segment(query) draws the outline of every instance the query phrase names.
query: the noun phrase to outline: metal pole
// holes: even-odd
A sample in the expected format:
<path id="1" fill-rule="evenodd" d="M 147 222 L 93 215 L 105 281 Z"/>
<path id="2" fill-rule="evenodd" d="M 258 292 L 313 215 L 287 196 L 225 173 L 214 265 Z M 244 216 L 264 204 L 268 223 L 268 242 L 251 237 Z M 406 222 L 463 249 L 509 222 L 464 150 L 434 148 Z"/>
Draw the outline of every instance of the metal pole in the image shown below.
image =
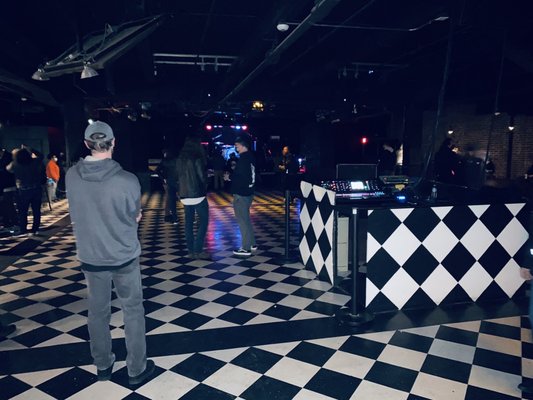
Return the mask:
<path id="1" fill-rule="evenodd" d="M 290 190 L 285 190 L 285 258 L 287 259 L 289 258 L 290 232 L 290 196 L 291 198 Z"/>
<path id="2" fill-rule="evenodd" d="M 352 233 L 351 237 L 353 238 L 352 243 L 352 288 L 351 311 L 352 315 L 357 315 L 359 314 L 357 297 L 358 299 L 358 289 L 357 285 L 358 279 L 357 273 L 358 275 L 358 208 L 353 208 L 351 216 L 351 227 Z"/>

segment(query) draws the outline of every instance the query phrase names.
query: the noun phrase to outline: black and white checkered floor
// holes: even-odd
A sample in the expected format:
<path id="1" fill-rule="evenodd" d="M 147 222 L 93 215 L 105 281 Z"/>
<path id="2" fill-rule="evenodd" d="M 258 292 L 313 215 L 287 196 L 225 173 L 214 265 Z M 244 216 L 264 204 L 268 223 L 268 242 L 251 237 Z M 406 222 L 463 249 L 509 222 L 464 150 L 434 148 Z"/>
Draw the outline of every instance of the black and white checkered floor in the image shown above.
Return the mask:
<path id="1" fill-rule="evenodd" d="M 206 244 L 213 260 L 187 259 L 182 224 L 175 226 L 164 222 L 160 194 L 146 196 L 140 234 L 143 247 L 142 264 L 149 355 L 157 364 L 156 377 L 140 387 L 132 388 L 127 385 L 122 314 L 116 302 L 111 322 L 115 349 L 118 359 L 112 381 L 97 383 L 89 352 L 86 324 L 86 295 L 84 278 L 75 259 L 74 241 L 70 225 L 66 225 L 0 273 L 0 304 L 2 321 L 17 324 L 17 330 L 9 339 L 0 342 L 0 399 L 240 399 L 509 399 L 521 398 L 517 385 L 524 379 L 533 379 L 533 348 L 528 319 L 520 316 L 527 307 L 513 303 L 487 307 L 473 306 L 462 308 L 378 316 L 367 332 L 354 332 L 338 325 L 332 315 L 351 299 L 339 289 L 319 280 L 299 263 L 283 264 L 284 244 L 283 199 L 274 193 L 261 193 L 256 198 L 252 212 L 260 251 L 245 260 L 233 257 L 232 250 L 240 243 L 229 196 L 210 194 L 210 222 Z M 293 246 L 296 246 L 298 201 L 292 207 Z"/>

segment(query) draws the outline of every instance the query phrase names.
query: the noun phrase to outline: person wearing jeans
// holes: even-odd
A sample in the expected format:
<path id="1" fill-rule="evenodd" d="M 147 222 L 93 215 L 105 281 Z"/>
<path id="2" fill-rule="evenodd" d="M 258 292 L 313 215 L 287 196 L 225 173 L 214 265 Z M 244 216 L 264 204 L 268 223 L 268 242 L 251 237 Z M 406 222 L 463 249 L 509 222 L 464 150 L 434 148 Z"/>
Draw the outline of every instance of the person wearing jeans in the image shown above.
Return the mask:
<path id="1" fill-rule="evenodd" d="M 208 203 L 206 198 L 207 188 L 207 165 L 206 156 L 199 137 L 193 136 L 188 136 L 177 158 L 177 165 L 179 189 L 180 200 L 184 206 L 185 210 L 185 230 L 188 253 L 188 257 L 193 258 L 206 259 L 210 258 L 209 254 L 203 251 L 204 243 L 208 225 L 209 214 Z M 196 234 L 194 232 L 194 222 L 197 214 L 198 220 Z"/>
<path id="2" fill-rule="evenodd" d="M 28 212 L 30 205 L 32 206 L 33 221 L 31 234 L 37 234 L 40 226 L 41 213 L 42 185 L 46 178 L 44 167 L 42 163 L 42 155 L 38 152 L 24 146 L 20 149 L 13 150 L 13 160 L 10 164 L 6 166 L 6 170 L 15 175 L 17 191 L 17 204 L 20 230 L 20 234 L 27 234 Z"/>
<path id="3" fill-rule="evenodd" d="M 115 138 L 111 127 L 102 121 L 95 121 L 85 129 L 85 145 L 92 153 L 69 169 L 66 175 L 66 184 L 70 215 L 76 240 L 77 256 L 86 279 L 88 290 L 88 324 L 91 354 L 97 370 L 97 380 L 102 381 L 111 380 L 115 360 L 109 325 L 111 309 L 111 296 L 113 283 L 120 302 L 124 317 L 125 340 L 127 352 L 126 363 L 130 385 L 139 385 L 149 379 L 155 371 L 155 363 L 147 358 L 143 297 L 139 259 L 141 248 L 137 232 L 139 223 L 142 217 L 140 184 L 136 176 L 124 170 L 112 157 L 115 146 Z"/>
<path id="4" fill-rule="evenodd" d="M 250 140 L 246 135 L 236 138 L 235 147 L 239 154 L 239 158 L 231 176 L 227 176 L 226 179 L 231 181 L 231 185 L 230 190 L 233 195 L 233 204 L 235 216 L 241 233 L 241 247 L 233 252 L 236 256 L 245 257 L 250 256 L 257 248 L 252 223 L 250 217 L 250 208 L 253 200 L 253 196 L 256 179 L 255 174 L 255 161 L 253 155 L 250 150 Z"/>

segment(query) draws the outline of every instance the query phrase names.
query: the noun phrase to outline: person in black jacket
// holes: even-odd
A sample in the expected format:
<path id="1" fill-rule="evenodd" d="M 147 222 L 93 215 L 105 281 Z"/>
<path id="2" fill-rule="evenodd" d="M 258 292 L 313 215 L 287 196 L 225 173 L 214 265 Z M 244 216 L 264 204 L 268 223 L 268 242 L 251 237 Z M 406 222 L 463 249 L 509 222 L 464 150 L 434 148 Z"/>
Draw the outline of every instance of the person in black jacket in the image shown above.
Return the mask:
<path id="1" fill-rule="evenodd" d="M 177 177 L 179 184 L 179 191 L 180 199 L 185 209 L 185 230 L 188 253 L 188 257 L 193 258 L 208 259 L 210 255 L 203 251 L 204 242 L 207 230 L 209 214 L 208 203 L 206 198 L 207 186 L 207 165 L 205 153 L 199 138 L 190 136 L 186 138 L 184 145 L 177 158 Z M 194 234 L 194 222 L 196 214 L 198 217 L 198 222 L 196 236 Z"/>
<path id="2" fill-rule="evenodd" d="M 239 155 L 234 172 L 226 178 L 231 181 L 230 191 L 233 195 L 233 204 L 235 216 L 240 229 L 242 242 L 241 248 L 232 252 L 238 256 L 251 256 L 252 252 L 257 250 L 253 228 L 250 217 L 250 207 L 252 203 L 255 184 L 256 180 L 255 171 L 255 160 L 250 150 L 250 138 L 243 136 L 236 138 L 235 147 Z"/>
<path id="3" fill-rule="evenodd" d="M 158 175 L 163 179 L 165 194 L 165 216 L 164 218 L 165 222 L 169 222 L 175 225 L 178 223 L 176 204 L 177 199 L 176 194 L 178 190 L 177 177 L 176 157 L 170 149 L 163 149 L 163 157 L 157 169 Z"/>
<path id="4" fill-rule="evenodd" d="M 20 235 L 27 234 L 28 212 L 30 205 L 32 209 L 33 217 L 32 229 L 29 235 L 37 235 L 40 225 L 41 213 L 42 186 L 46 178 L 42 154 L 36 151 L 33 151 L 24 146 L 20 149 L 14 151 L 13 160 L 5 169 L 15 175 L 17 191 L 17 201 L 19 216 Z"/>

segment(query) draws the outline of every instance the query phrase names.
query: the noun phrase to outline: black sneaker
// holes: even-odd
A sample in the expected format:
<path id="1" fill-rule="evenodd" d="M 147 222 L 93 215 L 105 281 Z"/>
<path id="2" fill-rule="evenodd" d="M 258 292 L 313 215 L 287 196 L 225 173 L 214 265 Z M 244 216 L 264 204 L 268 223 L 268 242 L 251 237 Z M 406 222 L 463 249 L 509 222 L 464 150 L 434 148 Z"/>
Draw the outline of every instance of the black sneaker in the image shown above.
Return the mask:
<path id="1" fill-rule="evenodd" d="M 114 364 L 113 362 L 110 367 L 104 370 L 97 370 L 97 377 L 98 381 L 106 381 L 110 380 L 112 375 Z"/>
<path id="2" fill-rule="evenodd" d="M 258 250 L 258 246 L 256 244 L 251 246 L 251 251 L 254 252 Z"/>
<path id="3" fill-rule="evenodd" d="M 150 360 L 148 360 L 146 364 L 146 367 L 144 371 L 140 374 L 134 377 L 129 377 L 129 384 L 132 385 L 139 385 L 143 383 L 149 379 L 153 374 L 155 370 L 155 365 L 154 361 Z"/>
<path id="4" fill-rule="evenodd" d="M 235 250 L 233 252 L 234 255 L 243 257 L 250 256 L 252 255 L 250 250 L 246 250 L 242 248 L 239 248 L 241 249 Z"/>

